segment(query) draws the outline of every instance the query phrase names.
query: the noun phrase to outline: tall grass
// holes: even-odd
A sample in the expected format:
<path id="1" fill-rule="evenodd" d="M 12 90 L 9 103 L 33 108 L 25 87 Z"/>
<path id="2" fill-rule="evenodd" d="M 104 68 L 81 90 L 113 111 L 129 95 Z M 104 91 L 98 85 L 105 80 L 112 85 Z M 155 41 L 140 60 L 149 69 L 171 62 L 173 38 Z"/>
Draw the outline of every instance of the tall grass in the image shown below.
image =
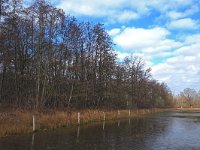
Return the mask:
<path id="1" fill-rule="evenodd" d="M 17 111 L 1 112 L 0 113 L 0 137 L 11 135 L 15 134 L 28 133 L 32 132 L 32 118 L 33 114 L 35 116 L 36 124 L 36 131 L 43 130 L 49 130 L 61 127 L 72 126 L 77 125 L 77 115 L 78 111 L 73 111 L 53 110 L 45 112 L 28 111 L 16 110 Z M 99 122 L 104 120 L 104 114 L 105 112 L 106 120 L 113 120 L 125 118 L 129 117 L 129 112 L 128 110 L 120 110 L 119 109 L 120 113 L 119 115 L 118 110 L 99 110 L 97 109 L 93 110 L 88 109 L 79 111 L 80 112 L 80 116 L 81 124 L 86 124 L 94 122 Z M 139 117 L 148 114 L 163 111 L 163 109 L 141 109 L 137 110 L 131 110 L 131 115 L 130 117 Z"/>

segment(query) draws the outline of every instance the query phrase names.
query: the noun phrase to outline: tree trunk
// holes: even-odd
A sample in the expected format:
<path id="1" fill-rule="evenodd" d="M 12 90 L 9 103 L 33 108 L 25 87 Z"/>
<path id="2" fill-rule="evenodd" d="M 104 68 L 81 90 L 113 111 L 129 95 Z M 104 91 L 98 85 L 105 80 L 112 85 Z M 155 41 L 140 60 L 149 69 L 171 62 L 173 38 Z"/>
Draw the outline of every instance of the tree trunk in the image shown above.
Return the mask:
<path id="1" fill-rule="evenodd" d="M 70 104 L 73 92 L 73 85 L 74 87 L 73 83 L 72 85 L 70 93 L 70 96 L 68 100 L 68 109 L 70 106 Z"/>

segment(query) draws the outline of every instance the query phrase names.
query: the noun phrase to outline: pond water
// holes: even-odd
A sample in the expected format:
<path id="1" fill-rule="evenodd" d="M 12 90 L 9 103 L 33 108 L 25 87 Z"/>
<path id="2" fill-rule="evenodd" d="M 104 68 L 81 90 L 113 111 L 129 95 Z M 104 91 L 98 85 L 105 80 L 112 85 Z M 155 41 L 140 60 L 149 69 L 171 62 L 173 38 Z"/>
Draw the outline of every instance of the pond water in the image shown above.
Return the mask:
<path id="1" fill-rule="evenodd" d="M 200 112 L 165 112 L 163 113 L 159 113 L 145 117 L 136 119 L 132 119 L 120 120 L 111 123 L 105 122 L 100 124 L 85 126 L 75 127 L 68 129 L 60 129 L 53 131 L 36 133 L 32 135 L 18 135 L 0 139 L 0 150 L 191 150 L 200 150 L 200 122 L 195 122 L 195 120 L 190 118 L 177 116 L 200 116 Z"/>

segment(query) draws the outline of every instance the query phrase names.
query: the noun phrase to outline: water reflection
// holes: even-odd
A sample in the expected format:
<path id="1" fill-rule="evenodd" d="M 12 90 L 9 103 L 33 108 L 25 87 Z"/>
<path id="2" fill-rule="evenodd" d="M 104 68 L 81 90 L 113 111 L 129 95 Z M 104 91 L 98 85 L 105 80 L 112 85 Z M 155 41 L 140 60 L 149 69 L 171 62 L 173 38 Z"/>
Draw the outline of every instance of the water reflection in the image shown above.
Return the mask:
<path id="1" fill-rule="evenodd" d="M 32 136 L 31 145 L 31 150 L 33 150 L 34 142 L 35 134 L 33 132 Z"/>
<path id="2" fill-rule="evenodd" d="M 105 128 L 105 121 L 103 121 L 103 132 Z"/>
<path id="3" fill-rule="evenodd" d="M 118 128 L 120 125 L 120 120 L 118 120 Z"/>
<path id="4" fill-rule="evenodd" d="M 79 138 L 80 130 L 80 126 L 78 126 L 77 131 L 77 138 Z"/>
<path id="5" fill-rule="evenodd" d="M 150 117 L 134 119 L 129 118 L 123 121 L 119 119 L 116 123 L 103 122 L 102 124 L 89 126 L 79 126 L 73 129 L 60 129 L 52 132 L 42 133 L 38 133 L 31 135 L 15 136 L 3 139 L 0 139 L 0 149 L 5 150 L 50 150 L 48 149 L 59 150 L 69 149 L 78 150 L 133 150 L 142 150 L 144 149 L 151 150 L 186 149 L 200 149 L 200 127 L 199 123 L 194 123 L 191 119 L 187 119 L 172 117 L 170 117 L 177 114 L 175 113 L 162 113 Z M 31 142 L 31 148 L 29 147 Z"/>

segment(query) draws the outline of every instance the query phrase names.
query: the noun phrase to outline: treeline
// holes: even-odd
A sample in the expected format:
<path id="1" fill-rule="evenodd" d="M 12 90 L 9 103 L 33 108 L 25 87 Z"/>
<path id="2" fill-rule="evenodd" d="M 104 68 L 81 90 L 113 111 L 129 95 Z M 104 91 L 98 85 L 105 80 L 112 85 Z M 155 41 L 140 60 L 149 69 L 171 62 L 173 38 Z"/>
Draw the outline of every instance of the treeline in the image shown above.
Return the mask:
<path id="1" fill-rule="evenodd" d="M 61 10 L 54 7 L 50 4 L 42 0 L 37 0 L 28 8 L 23 7 L 22 0 L 1 0 L 0 23 L 0 102 L 1 105 L 24 107 L 31 109 L 58 107 L 75 107 L 79 108 L 100 107 L 111 107 L 116 108 L 135 107 L 139 108 L 156 107 L 168 107 L 172 106 L 172 94 L 165 84 L 161 84 L 151 78 L 150 69 L 147 69 L 142 59 L 138 57 L 128 57 L 122 62 L 118 62 L 116 53 L 113 48 L 113 44 L 111 39 L 102 24 L 92 24 L 88 22 L 78 22 L 75 17 L 68 16 Z"/>
<path id="2" fill-rule="evenodd" d="M 174 97 L 174 103 L 176 106 L 177 107 L 200 107 L 200 90 L 198 91 L 194 90 L 196 89 L 187 88 L 185 89 L 178 94 L 178 95 Z"/>

